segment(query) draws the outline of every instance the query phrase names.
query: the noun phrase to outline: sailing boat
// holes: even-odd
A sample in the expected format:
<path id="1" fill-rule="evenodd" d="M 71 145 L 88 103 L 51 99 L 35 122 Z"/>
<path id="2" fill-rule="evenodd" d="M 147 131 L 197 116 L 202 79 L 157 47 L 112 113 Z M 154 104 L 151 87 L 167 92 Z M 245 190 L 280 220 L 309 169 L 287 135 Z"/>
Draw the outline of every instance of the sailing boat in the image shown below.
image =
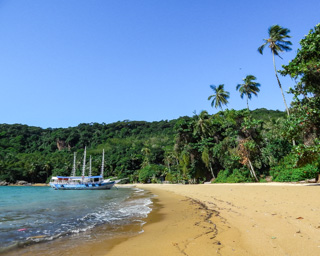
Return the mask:
<path id="1" fill-rule="evenodd" d="M 60 176 L 53 177 L 49 183 L 51 187 L 57 190 L 101 190 L 110 189 L 114 186 L 115 182 L 110 180 L 111 179 L 104 180 L 103 176 L 104 174 L 104 148 L 103 150 L 102 159 L 101 172 L 99 176 L 92 176 L 91 171 L 91 155 L 90 158 L 90 164 L 89 175 L 85 177 L 86 159 L 86 148 L 85 146 L 82 172 L 82 176 L 76 176 L 76 153 L 74 153 L 73 169 L 70 177 Z"/>

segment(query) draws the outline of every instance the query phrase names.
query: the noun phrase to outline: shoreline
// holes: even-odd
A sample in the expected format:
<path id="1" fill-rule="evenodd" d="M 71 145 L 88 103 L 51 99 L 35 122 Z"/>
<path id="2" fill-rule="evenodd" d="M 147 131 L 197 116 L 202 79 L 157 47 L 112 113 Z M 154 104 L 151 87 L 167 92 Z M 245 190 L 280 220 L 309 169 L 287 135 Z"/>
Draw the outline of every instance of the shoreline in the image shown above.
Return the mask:
<path id="1" fill-rule="evenodd" d="M 32 184 L 23 185 L 15 184 L 11 184 L 5 185 L 10 187 L 12 186 L 23 187 L 33 187 L 31 186 L 36 187 L 46 187 L 50 186 L 49 184 L 45 183 L 30 183 Z"/>
<path id="2" fill-rule="evenodd" d="M 130 255 L 180 255 L 294 255 L 320 255 L 320 201 L 318 197 L 320 186 L 307 184 L 267 183 L 251 184 L 215 184 L 193 185 L 147 184 L 136 184 L 138 188 L 147 190 L 157 195 L 163 207 L 159 210 L 163 217 L 160 221 L 153 223 L 152 217 L 144 227 L 144 233 L 117 244 L 105 255 L 110 256 L 123 254 Z M 207 235 L 203 235 L 203 230 L 208 231 Z M 216 233 L 213 237 L 214 227 L 216 227 Z"/>
<path id="3" fill-rule="evenodd" d="M 67 247 L 64 240 L 57 240 L 51 244 L 33 246 L 22 255 L 33 255 L 45 251 L 46 246 L 60 246 L 66 248 L 60 251 L 61 255 L 72 255 L 76 251 L 78 255 L 96 255 L 115 256 L 120 255 L 139 256 L 143 255 L 162 256 L 189 255 L 187 256 L 237 255 L 241 256 L 248 255 L 267 256 L 272 255 L 311 256 L 320 254 L 320 202 L 319 198 L 320 184 L 263 183 L 244 183 L 239 184 L 208 184 L 194 185 L 150 184 L 139 184 L 131 185 L 155 195 L 152 199 L 152 210 L 146 218 L 142 220 L 140 228 L 136 225 L 128 225 L 122 227 L 118 236 L 112 237 L 105 235 L 96 241 L 76 245 L 73 249 Z M 97 230 L 93 232 L 103 233 Z"/>
<path id="4" fill-rule="evenodd" d="M 82 256 L 91 255 L 99 256 L 108 255 L 108 256 L 119 255 L 208 255 L 206 247 L 210 246 L 216 250 L 219 250 L 220 243 L 214 239 L 217 233 L 216 227 L 211 218 L 217 213 L 206 208 L 205 205 L 195 200 L 170 192 L 161 189 L 149 188 L 143 188 L 138 185 L 135 186 L 144 190 L 153 195 L 152 200 L 152 210 L 146 218 L 142 220 L 143 225 L 139 227 L 133 224 L 121 227 L 122 234 L 111 237 L 106 236 L 98 240 L 87 243 L 79 244 L 74 248 L 66 248 L 66 243 L 64 240 L 57 240 L 47 244 L 35 244 L 23 251 L 19 251 L 19 255 L 29 256 L 34 255 L 43 255 L 47 247 L 65 248 L 56 252 L 60 255 L 73 255 L 76 250 L 76 255 Z M 201 240 L 209 242 L 200 254 L 197 254 L 199 249 L 195 242 Z M 7 255 L 15 255 L 17 251 L 7 253 Z M 190 254 L 190 250 L 194 252 Z"/>
<path id="5" fill-rule="evenodd" d="M 221 243 L 216 238 L 217 232 L 216 225 L 213 220 L 219 213 L 209 209 L 202 203 L 196 200 L 182 196 L 172 192 L 146 185 L 148 187 L 138 184 L 136 187 L 146 190 L 157 196 L 156 198 L 158 206 L 156 213 L 151 213 L 143 227 L 144 232 L 136 236 L 126 239 L 112 247 L 105 255 L 109 256 L 120 255 L 208 255 L 212 255 L 212 251 L 219 251 L 221 247 Z M 205 245 L 199 248 L 198 243 Z"/>

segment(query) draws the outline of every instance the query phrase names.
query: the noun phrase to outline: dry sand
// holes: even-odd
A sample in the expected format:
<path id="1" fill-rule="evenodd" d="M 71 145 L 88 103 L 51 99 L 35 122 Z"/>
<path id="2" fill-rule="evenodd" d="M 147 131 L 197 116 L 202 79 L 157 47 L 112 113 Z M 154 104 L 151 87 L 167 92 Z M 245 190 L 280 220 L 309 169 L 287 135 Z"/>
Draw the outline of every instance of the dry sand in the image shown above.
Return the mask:
<path id="1" fill-rule="evenodd" d="M 167 256 L 176 255 L 222 255 L 226 256 L 233 255 L 298 255 L 305 256 L 320 255 L 320 186 L 313 186 L 286 184 L 273 184 L 219 184 L 197 185 L 138 185 L 138 187 L 149 190 L 158 196 L 158 203 L 160 207 L 157 211 L 157 218 L 150 219 L 144 227 L 144 233 L 115 244 L 107 254 L 108 256 L 119 255 L 127 255 L 152 256 L 163 255 Z"/>

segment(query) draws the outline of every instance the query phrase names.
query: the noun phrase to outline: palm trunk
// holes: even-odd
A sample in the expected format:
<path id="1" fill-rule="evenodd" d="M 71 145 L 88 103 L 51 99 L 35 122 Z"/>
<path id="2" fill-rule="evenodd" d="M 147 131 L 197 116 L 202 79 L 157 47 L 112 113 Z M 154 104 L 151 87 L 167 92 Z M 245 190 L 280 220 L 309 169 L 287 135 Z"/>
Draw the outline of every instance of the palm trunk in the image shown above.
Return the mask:
<path id="1" fill-rule="evenodd" d="M 287 115 L 290 116 L 289 110 L 285 99 L 285 95 L 284 95 L 282 87 L 279 79 L 277 73 L 275 62 L 274 53 L 272 53 L 273 55 L 273 61 L 275 72 L 276 77 L 278 82 L 279 87 L 281 91 L 283 99 L 286 109 Z"/>
<path id="2" fill-rule="evenodd" d="M 287 115 L 290 116 L 290 113 L 285 99 L 285 95 L 284 95 L 282 87 L 279 79 L 277 73 L 275 62 L 274 53 L 272 53 L 273 55 L 273 61 L 275 72 L 276 77 L 281 91 L 284 102 L 286 109 Z M 296 145 L 295 142 L 294 138 L 292 141 L 294 147 Z"/>
<path id="3" fill-rule="evenodd" d="M 249 110 L 248 97 L 248 96 L 247 94 L 247 108 L 249 112 Z"/>

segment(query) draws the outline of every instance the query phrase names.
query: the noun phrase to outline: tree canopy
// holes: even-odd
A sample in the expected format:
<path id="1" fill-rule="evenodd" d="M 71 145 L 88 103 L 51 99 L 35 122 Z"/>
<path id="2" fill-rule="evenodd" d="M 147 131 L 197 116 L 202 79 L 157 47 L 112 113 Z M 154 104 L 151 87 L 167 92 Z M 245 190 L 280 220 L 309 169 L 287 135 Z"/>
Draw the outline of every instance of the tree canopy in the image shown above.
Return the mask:
<path id="1" fill-rule="evenodd" d="M 310 30 L 307 36 L 300 41 L 301 48 L 298 49 L 296 57 L 290 61 L 288 65 L 284 65 L 283 68 L 285 70 L 281 71 L 281 75 L 290 75 L 291 78 L 296 79 L 300 79 L 296 86 L 296 88 L 301 94 L 306 96 L 309 93 L 320 95 L 320 31 L 320 23 L 314 27 L 315 28 Z"/>

